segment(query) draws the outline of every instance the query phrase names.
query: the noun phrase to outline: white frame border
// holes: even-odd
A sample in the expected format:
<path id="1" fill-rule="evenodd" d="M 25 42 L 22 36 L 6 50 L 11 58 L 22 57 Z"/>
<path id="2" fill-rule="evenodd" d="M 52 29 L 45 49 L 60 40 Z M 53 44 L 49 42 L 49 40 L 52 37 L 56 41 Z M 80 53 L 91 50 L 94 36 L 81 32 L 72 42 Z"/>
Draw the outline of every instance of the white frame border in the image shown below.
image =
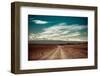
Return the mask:
<path id="1" fill-rule="evenodd" d="M 24 70 L 27 69 L 36 69 L 51 68 L 69 67 L 82 66 L 91 66 L 95 64 L 94 61 L 94 44 L 95 46 L 94 41 L 94 35 L 95 37 L 94 30 L 94 11 L 90 10 L 86 10 L 70 9 L 50 8 L 33 7 L 24 7 L 24 6 L 20 8 L 20 20 L 21 18 L 20 23 L 20 69 Z M 27 19 L 28 21 L 28 16 L 27 16 L 28 14 L 39 15 L 49 15 L 64 16 L 73 16 L 84 17 L 88 17 L 88 59 L 72 59 L 56 60 L 49 60 L 43 61 L 45 60 L 35 61 L 28 61 L 28 23 Z"/>

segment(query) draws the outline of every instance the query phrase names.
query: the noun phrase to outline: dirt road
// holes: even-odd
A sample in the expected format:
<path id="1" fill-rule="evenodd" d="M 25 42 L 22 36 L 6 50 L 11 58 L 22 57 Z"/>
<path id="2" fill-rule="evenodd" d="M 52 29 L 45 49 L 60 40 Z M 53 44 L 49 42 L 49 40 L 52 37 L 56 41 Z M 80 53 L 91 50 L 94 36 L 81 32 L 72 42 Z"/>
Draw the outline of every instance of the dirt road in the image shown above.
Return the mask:
<path id="1" fill-rule="evenodd" d="M 47 45 L 43 44 L 45 45 L 40 45 L 36 44 L 38 45 L 33 44 L 29 44 L 28 57 L 29 60 L 46 60 L 61 59 L 74 59 L 83 58 L 87 58 L 88 57 L 87 44 L 87 43 L 83 44 L 74 44 L 66 45 L 68 44 L 64 45 L 66 44 L 62 45 L 49 45 L 49 44 Z"/>

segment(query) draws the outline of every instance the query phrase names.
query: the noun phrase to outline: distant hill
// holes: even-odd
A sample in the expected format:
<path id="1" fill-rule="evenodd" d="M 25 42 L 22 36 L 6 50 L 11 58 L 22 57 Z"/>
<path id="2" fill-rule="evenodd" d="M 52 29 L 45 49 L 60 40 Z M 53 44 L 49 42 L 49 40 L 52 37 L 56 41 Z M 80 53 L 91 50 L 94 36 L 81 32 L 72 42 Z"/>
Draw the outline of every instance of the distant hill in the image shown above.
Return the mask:
<path id="1" fill-rule="evenodd" d="M 80 43 L 84 44 L 82 43 L 87 43 L 87 41 L 66 41 L 54 40 L 32 40 L 27 43 L 32 44 L 82 44 Z"/>

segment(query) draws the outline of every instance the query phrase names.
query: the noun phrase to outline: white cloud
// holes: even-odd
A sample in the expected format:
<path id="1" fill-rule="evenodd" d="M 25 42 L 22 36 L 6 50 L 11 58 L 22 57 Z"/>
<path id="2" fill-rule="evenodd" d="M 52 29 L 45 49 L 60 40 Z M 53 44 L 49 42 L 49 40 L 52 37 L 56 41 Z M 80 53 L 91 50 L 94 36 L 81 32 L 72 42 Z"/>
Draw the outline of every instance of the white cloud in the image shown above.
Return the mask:
<path id="1" fill-rule="evenodd" d="M 79 30 L 86 29 L 87 27 L 88 26 L 80 25 L 73 25 L 75 24 L 71 25 L 67 25 L 64 23 L 59 23 L 61 24 L 54 25 L 50 27 L 43 29 L 43 32 L 42 32 L 35 34 L 30 34 L 29 36 L 29 40 L 59 40 L 72 41 L 86 41 L 87 39 L 87 37 L 83 37 L 85 36 L 81 37 L 80 38 L 81 32 L 80 34 Z"/>
<path id="2" fill-rule="evenodd" d="M 65 31 L 69 30 L 67 31 L 77 30 L 86 29 L 87 27 L 88 26 L 74 24 L 72 25 L 68 25 L 64 23 L 59 23 L 61 24 L 58 24 L 48 28 L 45 28 L 44 31 L 50 31 L 54 32 L 62 30 L 67 30 Z"/>
<path id="3" fill-rule="evenodd" d="M 34 23 L 39 24 L 47 24 L 48 22 L 47 21 L 39 20 L 32 20 Z"/>
<path id="4" fill-rule="evenodd" d="M 78 32 L 74 32 L 69 34 L 68 33 L 67 37 L 72 37 L 79 36 L 81 34 Z"/>
<path id="5" fill-rule="evenodd" d="M 59 23 L 61 24 L 58 24 L 48 28 L 45 28 L 44 31 L 58 31 L 62 29 L 66 29 L 68 27 L 64 26 L 67 24 L 63 23 Z"/>

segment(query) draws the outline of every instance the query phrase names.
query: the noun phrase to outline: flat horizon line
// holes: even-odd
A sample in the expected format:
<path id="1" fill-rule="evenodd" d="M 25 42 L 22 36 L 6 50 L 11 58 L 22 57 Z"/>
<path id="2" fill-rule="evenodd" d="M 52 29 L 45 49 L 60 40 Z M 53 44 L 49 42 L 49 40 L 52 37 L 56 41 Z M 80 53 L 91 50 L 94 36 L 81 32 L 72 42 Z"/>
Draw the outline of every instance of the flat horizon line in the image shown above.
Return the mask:
<path id="1" fill-rule="evenodd" d="M 67 41 L 55 40 L 32 40 L 27 42 L 30 44 L 62 44 L 75 43 L 73 44 L 82 43 L 87 43 L 89 41 Z"/>

